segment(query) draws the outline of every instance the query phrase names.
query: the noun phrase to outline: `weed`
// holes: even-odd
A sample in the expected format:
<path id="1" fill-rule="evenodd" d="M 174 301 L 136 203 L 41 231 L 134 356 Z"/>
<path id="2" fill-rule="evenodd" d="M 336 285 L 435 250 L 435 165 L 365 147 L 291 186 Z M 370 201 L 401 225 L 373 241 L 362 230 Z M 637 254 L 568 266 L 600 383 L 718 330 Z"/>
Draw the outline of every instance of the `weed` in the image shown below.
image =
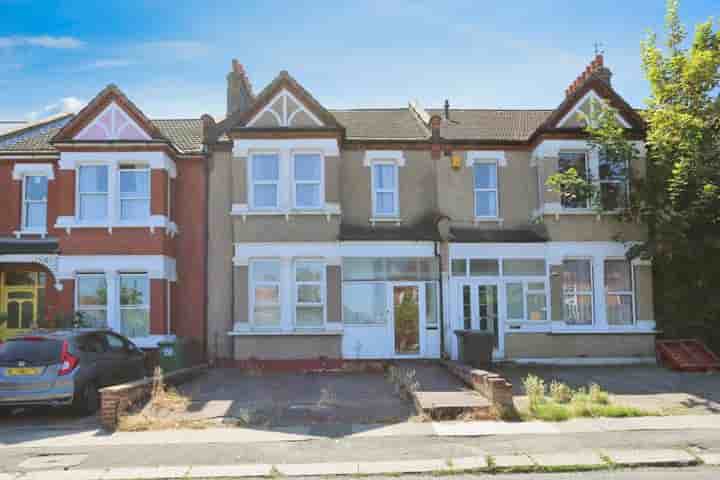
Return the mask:
<path id="1" fill-rule="evenodd" d="M 523 385 L 530 404 L 530 410 L 533 411 L 539 405 L 544 402 L 546 390 L 544 381 L 540 378 L 534 375 L 530 374 L 523 381 Z"/>
<path id="2" fill-rule="evenodd" d="M 549 389 L 551 397 L 555 402 L 560 403 L 567 403 L 571 401 L 573 393 L 572 389 L 568 385 L 564 383 L 553 380 L 550 385 Z"/>

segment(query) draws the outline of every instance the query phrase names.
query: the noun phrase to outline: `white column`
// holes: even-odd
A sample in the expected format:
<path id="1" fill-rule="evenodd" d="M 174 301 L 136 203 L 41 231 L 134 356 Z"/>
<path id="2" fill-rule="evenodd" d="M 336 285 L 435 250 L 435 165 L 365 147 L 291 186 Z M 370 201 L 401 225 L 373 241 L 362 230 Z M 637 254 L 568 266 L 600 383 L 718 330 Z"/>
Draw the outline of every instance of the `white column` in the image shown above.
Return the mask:
<path id="1" fill-rule="evenodd" d="M 107 316 L 108 326 L 112 329 L 119 332 L 121 328 L 119 302 L 119 293 L 120 289 L 119 284 L 119 274 L 115 271 L 106 271 L 105 275 L 107 287 Z"/>
<path id="2" fill-rule="evenodd" d="M 294 294 L 293 261 L 291 257 L 283 257 L 281 260 L 281 330 L 286 331 L 293 331 L 293 318 L 294 314 L 293 310 L 294 302 L 293 298 Z"/>

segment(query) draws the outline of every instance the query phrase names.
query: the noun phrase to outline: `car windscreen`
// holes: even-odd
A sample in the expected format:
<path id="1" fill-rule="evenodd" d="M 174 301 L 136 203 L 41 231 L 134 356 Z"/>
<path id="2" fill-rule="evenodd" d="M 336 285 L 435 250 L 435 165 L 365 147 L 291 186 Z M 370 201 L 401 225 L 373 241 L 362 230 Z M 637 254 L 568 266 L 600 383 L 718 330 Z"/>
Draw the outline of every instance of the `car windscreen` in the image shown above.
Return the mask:
<path id="1" fill-rule="evenodd" d="M 0 343 L 0 365 L 6 366 L 10 365 L 15 366 L 20 362 L 24 362 L 27 365 L 49 365 L 59 363 L 61 355 L 63 342 L 58 340 L 45 338 L 41 338 L 25 339 L 21 338 L 15 339 L 11 339 L 4 343 Z"/>

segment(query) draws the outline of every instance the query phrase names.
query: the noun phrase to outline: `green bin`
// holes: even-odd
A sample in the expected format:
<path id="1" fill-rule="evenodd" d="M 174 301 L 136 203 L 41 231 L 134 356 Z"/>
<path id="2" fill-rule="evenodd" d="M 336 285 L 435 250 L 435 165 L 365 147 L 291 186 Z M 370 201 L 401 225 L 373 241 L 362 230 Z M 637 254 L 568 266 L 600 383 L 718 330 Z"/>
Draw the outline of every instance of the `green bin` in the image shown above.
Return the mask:
<path id="1" fill-rule="evenodd" d="M 159 354 L 159 365 L 164 373 L 169 373 L 184 368 L 184 350 L 182 340 L 174 338 L 158 342 Z"/>

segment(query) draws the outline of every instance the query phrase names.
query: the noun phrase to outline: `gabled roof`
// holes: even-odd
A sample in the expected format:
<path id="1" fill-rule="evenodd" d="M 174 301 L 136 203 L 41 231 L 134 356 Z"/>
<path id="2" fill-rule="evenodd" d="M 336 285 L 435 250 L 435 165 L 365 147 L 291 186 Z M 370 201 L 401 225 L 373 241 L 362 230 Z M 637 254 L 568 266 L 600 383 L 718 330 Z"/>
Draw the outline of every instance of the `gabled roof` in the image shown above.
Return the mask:
<path id="1" fill-rule="evenodd" d="M 286 89 L 290 92 L 307 108 L 324 123 L 325 128 L 342 128 L 331 112 L 326 109 L 303 87 L 286 71 L 281 71 L 276 78 L 259 93 L 248 109 L 237 111 L 231 114 L 225 119 L 217 124 L 216 129 L 216 134 L 220 135 L 234 128 L 244 127 L 250 120 L 273 100 L 277 94 Z"/>
<path id="2" fill-rule="evenodd" d="M 0 134 L 0 152 L 9 151 L 56 152 L 55 148 L 50 145 L 50 139 L 66 124 L 72 119 L 73 113 L 64 113 L 45 118 L 41 120 L 23 125 L 22 127 Z"/>
<path id="3" fill-rule="evenodd" d="M 56 142 L 73 141 L 74 137 L 112 103 L 114 102 L 122 108 L 138 126 L 144 130 L 148 136 L 155 140 L 168 140 L 161 132 L 145 115 L 116 85 L 110 84 L 104 89 L 91 101 L 69 122 L 52 138 L 52 143 Z"/>

